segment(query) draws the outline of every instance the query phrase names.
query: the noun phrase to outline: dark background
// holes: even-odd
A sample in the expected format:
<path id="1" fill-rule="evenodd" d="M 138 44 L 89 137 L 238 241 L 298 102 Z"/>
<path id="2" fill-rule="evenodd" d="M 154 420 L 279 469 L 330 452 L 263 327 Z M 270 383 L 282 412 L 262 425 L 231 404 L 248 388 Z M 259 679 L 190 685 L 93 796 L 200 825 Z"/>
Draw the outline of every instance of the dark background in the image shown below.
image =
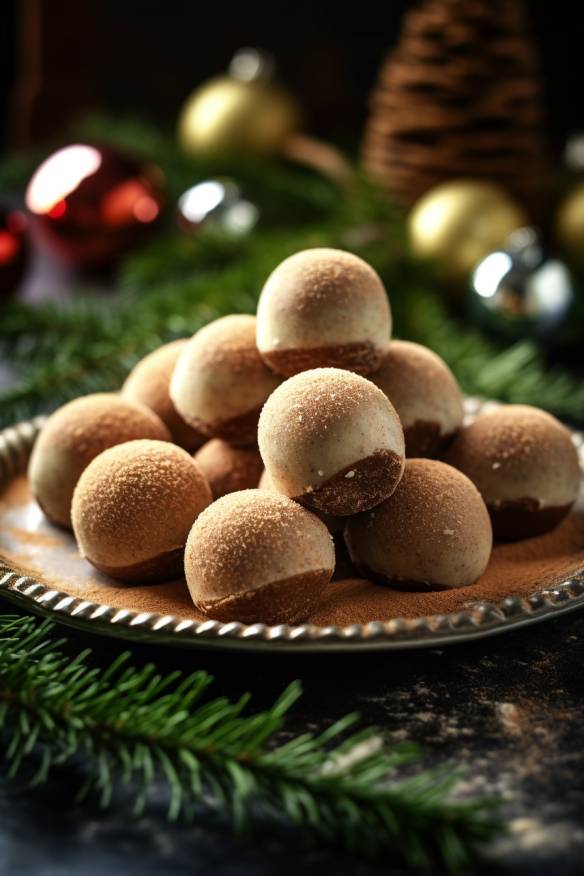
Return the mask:
<path id="1" fill-rule="evenodd" d="M 265 48 L 276 56 L 282 80 L 297 93 L 306 111 L 309 130 L 323 136 L 356 142 L 366 113 L 367 97 L 383 55 L 396 40 L 404 10 L 412 5 L 411 0 L 391 0 L 380 7 L 374 1 L 348 5 L 344 11 L 338 3 L 318 1 L 310 4 L 272 4 L 264 10 L 260 4 L 196 3 L 188 0 L 2 0 L 0 34 L 0 145 L 5 149 L 57 134 L 65 120 L 92 107 L 148 116 L 173 126 L 180 104 L 198 82 L 225 69 L 234 51 L 243 44 Z M 550 139 L 559 152 L 568 133 L 584 127 L 581 68 L 583 33 L 576 3 L 530 0 L 527 4 L 540 45 L 546 86 Z M 39 47 L 36 33 L 43 35 Z"/>

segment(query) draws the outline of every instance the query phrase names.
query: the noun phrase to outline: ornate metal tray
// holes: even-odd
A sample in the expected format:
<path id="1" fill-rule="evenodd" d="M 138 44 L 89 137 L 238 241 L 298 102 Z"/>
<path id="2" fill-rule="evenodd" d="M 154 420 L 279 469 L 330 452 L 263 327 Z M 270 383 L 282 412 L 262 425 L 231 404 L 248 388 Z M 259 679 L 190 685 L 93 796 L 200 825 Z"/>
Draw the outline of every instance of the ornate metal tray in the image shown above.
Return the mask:
<path id="1" fill-rule="evenodd" d="M 507 597 L 498 602 L 478 602 L 462 611 L 413 619 L 398 618 L 342 627 L 321 627 L 309 624 L 299 626 L 227 623 L 210 620 L 202 622 L 186 617 L 163 615 L 110 606 L 82 599 L 49 587 L 34 578 L 23 576 L 11 569 L 0 558 L 0 596 L 24 609 L 87 632 L 133 640 L 191 648 L 208 648 L 308 652 L 425 648 L 482 638 L 553 618 L 584 606 L 584 566 L 552 589 L 544 589 L 534 580 L 532 593 L 526 597 Z M 17 475 L 23 472 L 36 437 L 43 423 L 43 417 L 0 431 L 0 491 Z M 466 412 L 468 419 L 497 405 L 475 399 L 466 399 Z M 574 432 L 573 438 L 584 468 L 584 435 Z"/>

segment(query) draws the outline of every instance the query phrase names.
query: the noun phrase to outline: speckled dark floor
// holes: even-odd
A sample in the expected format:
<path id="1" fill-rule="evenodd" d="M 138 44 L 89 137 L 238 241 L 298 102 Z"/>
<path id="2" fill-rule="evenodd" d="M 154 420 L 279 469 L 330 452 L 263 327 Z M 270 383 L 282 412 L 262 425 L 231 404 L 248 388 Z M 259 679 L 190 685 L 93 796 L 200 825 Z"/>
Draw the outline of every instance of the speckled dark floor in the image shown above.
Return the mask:
<path id="1" fill-rule="evenodd" d="M 432 651 L 326 656 L 250 656 L 137 648 L 137 660 L 155 659 L 163 667 L 205 668 L 214 674 L 221 692 L 234 695 L 251 688 L 258 706 L 267 705 L 292 678 L 302 678 L 306 692 L 288 723 L 291 730 L 318 729 L 351 709 L 360 709 L 365 721 L 379 724 L 401 738 L 414 739 L 424 744 L 429 765 L 451 758 L 466 767 L 466 785 L 478 792 L 498 792 L 505 797 L 511 832 L 491 848 L 479 872 L 491 874 L 581 874 L 584 850 L 584 614 L 576 614 L 498 638 Z M 262 836 L 259 842 L 232 839 L 224 824 L 208 817 L 193 826 L 167 824 L 156 804 L 147 817 L 132 822 L 120 800 L 106 814 L 89 804 L 70 804 L 72 777 L 60 774 L 44 790 L 29 790 L 23 781 L 0 783 L 0 873 L 4 876 L 92 876 L 114 873 L 139 876 L 154 874 L 273 874 L 370 874 L 388 872 L 388 865 L 372 868 L 322 849 L 302 851 L 295 836 Z M 118 653 L 118 643 L 96 639 L 89 641 L 101 655 Z"/>

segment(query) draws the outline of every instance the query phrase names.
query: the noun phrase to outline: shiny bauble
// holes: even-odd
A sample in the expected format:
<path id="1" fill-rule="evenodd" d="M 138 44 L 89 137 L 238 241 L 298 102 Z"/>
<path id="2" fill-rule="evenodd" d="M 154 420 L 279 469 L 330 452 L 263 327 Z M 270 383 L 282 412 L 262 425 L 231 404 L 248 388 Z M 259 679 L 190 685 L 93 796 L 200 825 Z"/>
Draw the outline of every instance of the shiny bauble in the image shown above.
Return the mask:
<path id="1" fill-rule="evenodd" d="M 581 268 L 584 264 L 584 179 L 581 179 L 567 194 L 561 202 L 557 211 L 555 222 L 555 239 L 562 252 L 572 261 L 577 263 Z"/>
<path id="2" fill-rule="evenodd" d="M 107 263 L 144 241 L 159 219 L 164 202 L 164 180 L 162 172 L 157 166 L 125 154 L 112 148 L 88 143 L 68 145 L 49 156 L 34 173 L 28 185 L 25 199 L 26 205 L 35 218 L 40 237 L 49 244 L 52 250 L 75 264 L 89 266 Z"/>
<path id="3" fill-rule="evenodd" d="M 299 107 L 289 93 L 271 81 L 271 66 L 266 56 L 256 50 L 244 49 L 234 57 L 228 73 L 205 82 L 189 96 L 181 111 L 178 124 L 178 140 L 184 152 L 193 156 L 214 156 L 269 155 L 278 152 L 291 134 L 298 130 L 300 119 Z"/>
<path id="4" fill-rule="evenodd" d="M 27 264 L 29 251 L 27 231 L 27 220 L 24 214 L 18 210 L 0 204 L 0 300 L 15 291 L 22 279 Z"/>
<path id="5" fill-rule="evenodd" d="M 500 187 L 490 182 L 468 179 L 458 179 L 441 184 L 429 190 L 415 205 L 408 216 L 408 232 L 411 252 L 416 257 L 434 261 L 442 276 L 466 289 L 471 271 L 484 256 L 501 246 L 512 231 L 527 224 L 527 218 L 521 207 Z"/>
<path id="6" fill-rule="evenodd" d="M 187 189 L 180 197 L 177 204 L 177 219 L 180 230 L 191 232 L 196 232 L 204 228 L 211 229 L 235 236 L 245 235 L 253 229 L 259 220 L 259 210 L 257 206 L 243 197 L 239 185 L 231 179 L 220 178 L 201 181 Z"/>
<path id="7" fill-rule="evenodd" d="M 550 339 L 564 327 L 575 300 L 575 286 L 571 272 L 561 260 L 548 256 L 544 251 L 534 230 L 526 227 L 515 232 L 509 238 L 505 248 L 491 253 L 480 262 L 473 272 L 470 287 L 469 307 L 471 318 L 483 328 L 511 339 L 534 338 Z"/>

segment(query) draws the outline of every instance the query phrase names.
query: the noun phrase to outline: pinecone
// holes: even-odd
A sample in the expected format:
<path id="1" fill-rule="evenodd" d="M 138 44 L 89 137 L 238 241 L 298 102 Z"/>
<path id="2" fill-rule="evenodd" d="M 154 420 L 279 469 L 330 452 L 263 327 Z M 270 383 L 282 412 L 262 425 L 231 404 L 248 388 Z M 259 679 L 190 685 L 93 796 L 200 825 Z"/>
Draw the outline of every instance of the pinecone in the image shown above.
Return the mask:
<path id="1" fill-rule="evenodd" d="M 406 15 L 400 42 L 381 67 L 379 80 L 371 95 L 371 111 L 363 142 L 363 166 L 405 205 L 413 204 L 426 190 L 447 179 L 465 177 L 484 178 L 501 184 L 532 212 L 539 213 L 548 168 L 543 130 L 543 107 L 537 57 L 520 0 L 427 0 Z"/>

